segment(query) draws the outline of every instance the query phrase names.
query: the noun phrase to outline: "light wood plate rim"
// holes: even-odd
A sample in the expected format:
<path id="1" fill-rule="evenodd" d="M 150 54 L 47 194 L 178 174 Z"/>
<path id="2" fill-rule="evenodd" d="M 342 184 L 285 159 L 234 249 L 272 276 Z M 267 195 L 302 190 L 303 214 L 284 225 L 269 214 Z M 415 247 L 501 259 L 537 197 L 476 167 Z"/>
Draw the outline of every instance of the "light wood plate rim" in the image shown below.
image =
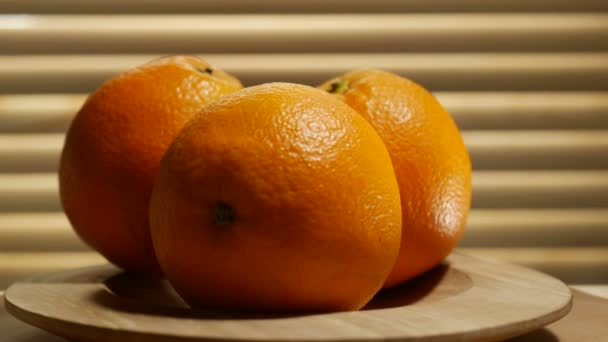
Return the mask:
<path id="1" fill-rule="evenodd" d="M 129 341 L 204 341 L 208 340 L 239 341 L 371 341 L 381 340 L 402 341 L 493 341 L 519 335 L 546 325 L 564 316 L 570 311 L 572 295 L 569 288 L 559 280 L 539 272 L 519 266 L 484 260 L 454 252 L 448 259 L 450 266 L 470 277 L 473 286 L 453 296 L 436 301 L 392 308 L 353 312 L 343 312 L 278 318 L 220 319 L 169 317 L 142 314 L 138 312 L 117 312 L 103 306 L 91 304 L 87 299 L 94 293 L 104 289 L 103 280 L 119 271 L 111 265 L 98 266 L 38 276 L 13 284 L 5 293 L 7 311 L 19 319 L 54 333 L 79 339 L 106 341 L 122 339 Z M 94 281 L 87 284 L 61 284 L 62 279 L 75 276 L 89 278 Z M 54 296 L 67 298 L 84 306 L 58 307 Z M 47 301 L 31 301 L 33 293 L 43 294 Z"/>

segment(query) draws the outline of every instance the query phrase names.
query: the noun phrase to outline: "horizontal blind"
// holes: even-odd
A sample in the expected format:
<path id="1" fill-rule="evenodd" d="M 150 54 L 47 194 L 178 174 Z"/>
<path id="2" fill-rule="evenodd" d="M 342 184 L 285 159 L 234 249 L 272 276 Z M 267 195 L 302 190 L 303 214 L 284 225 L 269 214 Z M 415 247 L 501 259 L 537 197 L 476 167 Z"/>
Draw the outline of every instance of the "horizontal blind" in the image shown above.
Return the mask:
<path id="1" fill-rule="evenodd" d="M 473 175 L 473 208 L 587 208 L 597 208 L 608 207 L 608 171 L 527 171 L 519 170 L 509 171 L 501 170 L 499 171 L 475 171 Z M 0 212 L 19 212 L 32 210 L 41 211 L 50 211 L 61 210 L 58 194 L 58 183 L 56 175 L 51 173 L 39 173 L 25 174 L 3 173 L 0 177 Z"/>
<path id="2" fill-rule="evenodd" d="M 272 81 L 288 81 L 314 85 L 352 68 L 381 67 L 413 79 L 431 89 L 452 115 L 461 129 L 473 162 L 473 207 L 460 249 L 471 254 L 524 264 L 576 283 L 608 283 L 608 2 L 603 0 L 506 0 L 502 1 L 326 0 L 295 1 L 263 0 L 88 1 L 0 0 L 0 288 L 25 275 L 104 262 L 76 237 L 60 208 L 56 170 L 66 128 L 88 93 L 114 74 L 163 55 L 178 53 L 197 54 L 239 77 L 247 86 Z"/>
<path id="3" fill-rule="evenodd" d="M 573 133 L 577 130 L 608 130 L 608 92 L 568 92 L 564 91 L 556 92 L 539 91 L 517 92 L 479 92 L 475 91 L 453 92 L 434 92 L 441 103 L 448 109 L 460 128 L 467 132 L 497 130 L 547 130 L 547 134 L 554 130 L 568 130 Z M 4 95 L 0 94 L 0 134 L 13 133 L 61 133 L 66 130 L 71 120 L 85 99 L 86 94 L 18 94 Z"/>
<path id="4" fill-rule="evenodd" d="M 563 131 L 550 131 L 536 130 L 526 131 L 514 130 L 505 131 L 499 130 L 487 131 L 478 130 L 463 132 L 464 140 L 476 170 L 499 169 L 545 169 L 549 168 L 558 169 L 598 169 L 608 167 L 608 158 L 604 158 L 608 153 L 608 135 L 599 130 Z M 64 137 L 62 133 L 46 133 L 26 134 L 18 133 L 4 134 L 0 133 L 0 160 L 4 160 L 0 167 L 0 172 L 53 172 L 57 169 Z M 69 117 L 63 119 L 68 121 Z"/>
<path id="5" fill-rule="evenodd" d="M 303 13 L 355 13 L 362 12 L 366 13 L 423 12 L 531 12 L 608 11 L 608 3 L 603 0 L 525 0 L 502 0 L 498 1 L 476 0 L 428 0 L 424 1 L 414 0 L 318 0 L 296 1 L 272 0 L 173 0 L 169 1 L 159 0 L 133 0 L 129 1 L 117 0 L 55 0 L 51 2 L 44 0 L 0 0 L 0 13 L 38 13 L 45 14 L 52 13 L 61 14 L 106 13 L 110 14 L 125 13 L 210 13 Z"/>
<path id="6" fill-rule="evenodd" d="M 164 53 L 192 53 L 203 49 L 207 53 L 243 53 L 254 51 L 294 53 L 347 52 L 458 51 L 554 51 L 605 50 L 608 45 L 608 14 L 484 14 L 362 14 L 340 15 L 313 14 L 235 15 L 161 15 L 110 16 L 90 15 L 66 16 L 14 16 L 4 17 L 11 22 L 0 27 L 0 40 L 6 42 L 3 53 Z"/>
<path id="7" fill-rule="evenodd" d="M 605 91 L 608 87 L 608 52 L 530 53 L 525 52 L 509 53 L 464 52 L 460 53 L 360 53 L 292 54 L 278 53 L 216 54 L 196 52 L 213 64 L 219 65 L 237 76 L 247 85 L 276 81 L 296 82 L 314 85 L 334 76 L 355 68 L 368 67 L 380 68 L 408 76 L 434 91 Z M 105 79 L 119 72 L 158 57 L 158 55 L 48 55 L 0 56 L 0 93 L 47 93 L 92 91 Z"/>

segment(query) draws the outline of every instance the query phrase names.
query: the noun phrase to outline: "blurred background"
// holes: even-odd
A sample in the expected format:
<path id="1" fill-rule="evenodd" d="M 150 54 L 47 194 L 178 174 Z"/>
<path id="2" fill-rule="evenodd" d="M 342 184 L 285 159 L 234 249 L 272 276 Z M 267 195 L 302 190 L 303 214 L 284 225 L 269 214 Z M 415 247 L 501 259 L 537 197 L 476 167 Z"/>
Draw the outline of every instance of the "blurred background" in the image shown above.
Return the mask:
<path id="1" fill-rule="evenodd" d="M 499 259 L 538 268 L 571 284 L 608 283 L 608 0 L 317 0 L 295 1 L 271 0 L 128 0 L 0 0 L 0 290 L 15 280 L 26 275 L 104 262 L 78 239 L 60 209 L 56 171 L 65 130 L 87 94 L 112 75 L 165 54 L 197 54 L 240 78 L 248 85 L 272 81 L 289 81 L 314 85 L 353 68 L 376 67 L 392 71 L 415 80 L 432 90 L 457 121 L 472 157 L 474 169 L 473 206 L 461 250 L 482 257 Z"/>

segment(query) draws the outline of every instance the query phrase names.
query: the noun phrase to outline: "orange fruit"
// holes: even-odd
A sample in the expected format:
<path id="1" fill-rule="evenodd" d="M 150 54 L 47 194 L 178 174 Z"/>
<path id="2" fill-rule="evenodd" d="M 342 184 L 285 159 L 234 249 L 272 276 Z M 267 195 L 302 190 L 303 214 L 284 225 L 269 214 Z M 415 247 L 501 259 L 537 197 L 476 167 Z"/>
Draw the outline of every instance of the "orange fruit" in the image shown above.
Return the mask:
<path id="1" fill-rule="evenodd" d="M 60 164 L 59 176 L 61 201 L 65 212 L 77 234 L 87 243 L 113 263 L 128 270 L 155 274 L 160 272 L 153 250 L 149 232 L 148 213 L 150 196 L 161 158 L 173 139 L 189 119 L 211 101 L 223 95 L 243 88 L 238 80 L 198 58 L 177 56 L 158 59 L 135 69 L 125 72 L 106 82 L 89 97 L 72 122 L 66 137 Z"/>
<path id="2" fill-rule="evenodd" d="M 151 232 L 156 253 L 165 275 L 180 295 L 193 306 L 210 308 L 285 312 L 355 310 L 365 305 L 380 288 L 393 266 L 400 245 L 401 215 L 398 187 L 388 152 L 379 136 L 367 122 L 349 107 L 321 90 L 302 85 L 273 83 L 251 87 L 221 98 L 207 107 L 183 129 L 163 158 L 151 202 L 150 212 Z"/>
<path id="3" fill-rule="evenodd" d="M 384 287 L 390 287 L 403 282 L 432 268 L 443 260 L 457 244 L 463 233 L 471 197 L 471 162 L 459 131 L 449 114 L 426 89 L 412 81 L 388 72 L 377 70 L 356 70 L 322 84 L 321 88 L 335 95 L 358 112 L 373 125 L 385 143 L 390 154 L 399 184 L 401 199 L 403 227 L 401 249 L 397 262 Z"/>

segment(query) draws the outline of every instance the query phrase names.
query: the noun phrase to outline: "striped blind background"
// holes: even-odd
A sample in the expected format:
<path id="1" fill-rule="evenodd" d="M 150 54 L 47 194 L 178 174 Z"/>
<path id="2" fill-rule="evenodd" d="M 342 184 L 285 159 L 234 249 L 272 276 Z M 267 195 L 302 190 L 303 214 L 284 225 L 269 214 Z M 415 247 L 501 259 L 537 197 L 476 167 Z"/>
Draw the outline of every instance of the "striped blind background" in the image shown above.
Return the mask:
<path id="1" fill-rule="evenodd" d="M 608 283 L 608 1 L 602 0 L 459 0 L 319 0 L 297 1 L 267 0 L 135 0 L 131 1 L 111 0 L 0 0 L 0 288 L 27 274 L 80 266 L 103 261 L 74 236 L 58 202 L 56 168 L 65 130 L 86 94 L 113 74 L 162 55 L 177 53 L 198 54 L 236 75 L 248 85 L 271 81 L 291 81 L 313 85 L 352 68 L 375 67 L 390 70 L 414 79 L 431 89 L 449 110 L 461 128 L 474 164 L 474 205 L 460 249 L 473 254 L 524 264 L 548 272 L 572 283 Z"/>

